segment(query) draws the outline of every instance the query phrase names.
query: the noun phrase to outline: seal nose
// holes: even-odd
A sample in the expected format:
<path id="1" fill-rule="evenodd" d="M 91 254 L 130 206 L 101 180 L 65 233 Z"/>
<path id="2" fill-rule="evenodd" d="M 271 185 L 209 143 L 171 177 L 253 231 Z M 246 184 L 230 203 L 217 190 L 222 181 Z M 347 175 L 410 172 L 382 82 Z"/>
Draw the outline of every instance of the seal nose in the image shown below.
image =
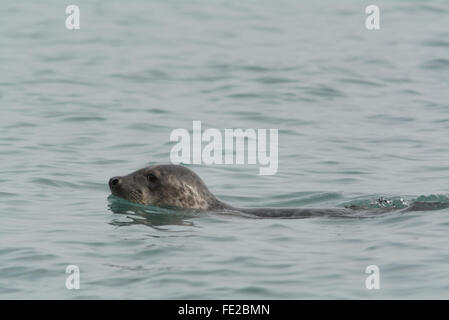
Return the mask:
<path id="1" fill-rule="evenodd" d="M 115 186 L 121 182 L 120 178 L 118 177 L 112 177 L 109 181 L 109 186 L 111 187 Z"/>

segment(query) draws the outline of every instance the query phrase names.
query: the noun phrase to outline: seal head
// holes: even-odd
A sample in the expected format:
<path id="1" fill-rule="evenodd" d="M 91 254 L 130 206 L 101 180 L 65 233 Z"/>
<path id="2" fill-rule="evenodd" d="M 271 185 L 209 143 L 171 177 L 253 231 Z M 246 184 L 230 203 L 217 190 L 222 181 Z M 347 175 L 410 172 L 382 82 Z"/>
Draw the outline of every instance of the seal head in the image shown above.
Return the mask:
<path id="1" fill-rule="evenodd" d="M 129 201 L 145 205 L 153 205 L 163 207 L 174 207 L 198 210 L 207 210 L 220 208 L 224 205 L 211 193 L 198 175 L 187 167 L 167 164 L 151 166 L 141 169 L 124 176 L 120 176 L 112 177 L 109 181 L 109 186 L 113 195 L 123 198 Z"/>

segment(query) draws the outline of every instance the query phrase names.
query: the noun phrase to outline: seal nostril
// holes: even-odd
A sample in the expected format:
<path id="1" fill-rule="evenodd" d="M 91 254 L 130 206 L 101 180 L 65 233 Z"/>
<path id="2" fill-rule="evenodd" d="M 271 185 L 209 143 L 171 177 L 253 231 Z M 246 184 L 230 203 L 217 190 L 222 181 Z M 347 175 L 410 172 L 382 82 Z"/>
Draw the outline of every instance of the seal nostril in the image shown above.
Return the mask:
<path id="1" fill-rule="evenodd" d="M 114 177 L 110 179 L 109 184 L 112 186 L 117 184 L 121 181 L 117 178 Z"/>

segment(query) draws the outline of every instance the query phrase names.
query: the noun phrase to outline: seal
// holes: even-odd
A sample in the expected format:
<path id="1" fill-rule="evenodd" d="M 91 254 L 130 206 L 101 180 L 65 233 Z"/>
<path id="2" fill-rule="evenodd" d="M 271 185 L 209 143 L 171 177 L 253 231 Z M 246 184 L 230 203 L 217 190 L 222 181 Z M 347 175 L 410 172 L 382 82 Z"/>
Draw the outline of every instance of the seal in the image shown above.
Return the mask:
<path id="1" fill-rule="evenodd" d="M 179 165 L 156 165 L 144 168 L 131 173 L 125 176 L 120 176 L 112 177 L 109 181 L 109 186 L 113 195 L 120 197 L 133 202 L 145 205 L 151 205 L 163 207 L 173 207 L 205 211 L 208 210 L 214 210 L 226 208 L 227 206 L 216 198 L 208 189 L 200 177 L 194 172 L 186 167 Z"/>
<path id="2" fill-rule="evenodd" d="M 132 202 L 144 205 L 152 205 L 162 207 L 188 209 L 198 211 L 210 211 L 234 214 L 259 218 L 302 218 L 324 216 L 353 217 L 383 213 L 404 208 L 389 207 L 375 208 L 366 208 L 353 206 L 342 208 L 323 208 L 319 209 L 309 208 L 239 208 L 231 206 L 220 200 L 211 193 L 201 178 L 189 168 L 181 165 L 161 164 L 143 168 L 124 176 L 114 176 L 109 181 L 109 186 L 112 194 L 116 196 Z M 442 209 L 449 206 L 444 203 L 439 206 L 432 205 L 432 207 L 416 202 L 405 209 L 409 211 Z"/>

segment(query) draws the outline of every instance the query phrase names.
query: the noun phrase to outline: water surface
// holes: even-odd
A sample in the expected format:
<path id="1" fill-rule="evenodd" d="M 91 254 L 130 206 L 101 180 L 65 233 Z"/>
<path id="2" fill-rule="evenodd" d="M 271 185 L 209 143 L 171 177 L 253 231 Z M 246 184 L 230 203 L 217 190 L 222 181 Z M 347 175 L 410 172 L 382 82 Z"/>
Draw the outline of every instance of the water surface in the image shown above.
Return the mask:
<path id="1" fill-rule="evenodd" d="M 76 1 L 81 10 L 81 30 L 69 31 L 64 28 L 66 2 L 48 1 L 2 1 L 0 13 L 0 276 L 0 298 L 172 299 L 237 298 L 258 299 L 449 298 L 449 210 L 390 214 L 368 219 L 321 218 L 294 220 L 271 219 L 263 220 L 142 208 L 109 200 L 108 178 L 128 173 L 150 163 L 168 163 L 170 150 L 169 133 L 176 128 L 191 129 L 193 120 L 201 120 L 204 128 L 279 128 L 279 170 L 275 176 L 259 176 L 258 166 L 192 166 L 218 197 L 234 205 L 248 207 L 339 207 L 350 204 L 370 204 L 378 198 L 448 202 L 449 167 L 449 51 L 449 4 L 445 1 L 381 1 L 381 31 L 367 31 L 364 26 L 366 1 L 153 1 Z M 381 290 L 365 289 L 365 267 L 375 264 L 381 269 Z M 67 290 L 65 286 L 67 264 L 81 267 L 81 290 Z"/>

